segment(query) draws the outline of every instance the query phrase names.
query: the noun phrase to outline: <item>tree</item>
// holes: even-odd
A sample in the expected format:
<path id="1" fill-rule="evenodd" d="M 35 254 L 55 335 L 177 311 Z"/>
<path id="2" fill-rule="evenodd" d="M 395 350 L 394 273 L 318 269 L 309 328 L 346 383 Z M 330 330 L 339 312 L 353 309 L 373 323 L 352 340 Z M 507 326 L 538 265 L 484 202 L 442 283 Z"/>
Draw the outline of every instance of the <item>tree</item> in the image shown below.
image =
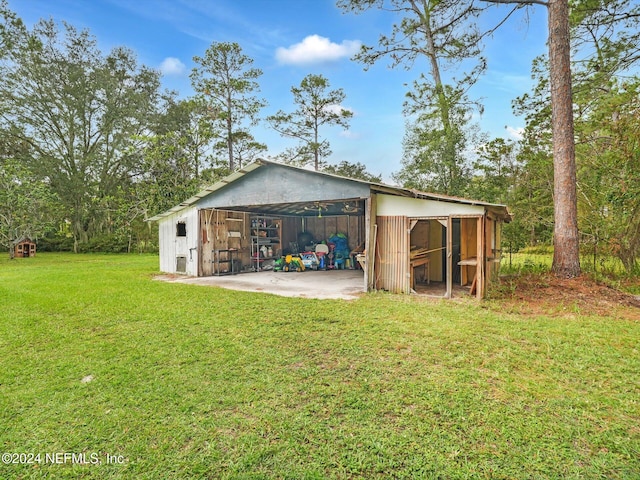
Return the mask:
<path id="1" fill-rule="evenodd" d="M 638 161 L 640 122 L 640 79 L 634 69 L 640 57 L 640 47 L 637 42 L 640 5 L 629 0 L 587 1 L 575 1 L 571 13 L 574 56 L 574 103 L 576 107 L 576 159 L 578 170 L 578 212 L 581 231 L 593 244 L 594 251 L 605 249 L 618 256 L 629 273 L 637 272 L 640 253 L 640 182 Z"/>
<path id="2" fill-rule="evenodd" d="M 366 166 L 358 161 L 354 163 L 346 161 L 343 161 L 336 165 L 327 165 L 321 170 L 325 172 L 350 178 L 363 180 L 369 182 L 378 183 L 382 182 L 382 175 L 374 175 L 368 172 Z"/>
<path id="3" fill-rule="evenodd" d="M 517 155 L 517 145 L 515 141 L 496 138 L 488 142 L 482 144 L 477 147 L 477 158 L 473 166 L 476 173 L 471 186 L 470 197 L 493 203 L 508 204 L 512 201 L 517 181 L 520 176 L 520 165 Z"/>
<path id="4" fill-rule="evenodd" d="M 570 38 L 569 5 L 568 0 L 483 0 L 491 3 L 514 4 L 521 6 L 542 5 L 548 8 L 549 41 L 549 73 L 551 97 L 551 112 L 553 139 L 553 147 L 554 187 L 553 191 L 554 211 L 554 252 L 552 270 L 557 276 L 569 278 L 579 276 L 581 272 L 579 252 L 579 239 L 577 205 L 577 192 L 571 69 L 570 55 L 571 51 Z"/>
<path id="5" fill-rule="evenodd" d="M 201 186 L 199 181 L 194 172 L 193 158 L 186 154 L 187 150 L 184 147 L 184 137 L 180 137 L 176 132 L 168 132 L 168 133 L 149 138 L 148 143 L 144 151 L 143 174 L 135 186 L 138 197 L 145 200 L 145 207 L 151 214 L 165 211 L 195 194 Z"/>
<path id="6" fill-rule="evenodd" d="M 219 137 L 219 131 L 215 130 L 216 125 L 211 122 L 212 114 L 211 109 L 204 98 L 199 96 L 176 101 L 172 95 L 164 99 L 164 104 L 156 119 L 152 128 L 151 147 L 156 148 L 163 138 L 174 146 L 173 156 L 182 156 L 187 159 L 191 169 L 190 173 L 195 179 L 199 179 L 201 170 L 208 167 L 212 160 L 212 152 L 215 140 Z"/>
<path id="7" fill-rule="evenodd" d="M 299 146 L 291 152 L 290 162 L 302 165 L 312 163 L 316 171 L 322 167 L 322 159 L 330 155 L 331 151 L 328 140 L 320 138 L 320 127 L 325 126 L 340 126 L 347 129 L 353 113 L 341 105 L 346 96 L 342 89 L 328 90 L 330 86 L 328 79 L 321 75 L 309 74 L 301 82 L 299 87 L 291 87 L 296 107 L 295 112 L 287 113 L 281 110 L 274 115 L 268 117 L 267 120 L 273 128 L 283 136 L 299 140 Z"/>
<path id="8" fill-rule="evenodd" d="M 251 136 L 246 129 L 247 124 L 254 125 L 257 121 L 257 116 L 261 108 L 265 107 L 267 102 L 251 95 L 259 90 L 259 86 L 256 80 L 262 75 L 262 70 L 252 67 L 253 60 L 242 53 L 241 47 L 237 43 L 215 42 L 206 51 L 204 57 L 195 56 L 194 61 L 200 66 L 193 69 L 190 76 L 194 90 L 208 101 L 211 111 L 215 113 L 212 117 L 215 122 L 220 124 L 223 135 L 223 140 L 228 158 L 229 168 L 232 172 L 237 168 L 236 161 L 237 148 L 235 144 L 245 141 L 247 135 Z"/>
<path id="9" fill-rule="evenodd" d="M 468 131 L 460 127 L 459 119 L 469 117 L 473 108 L 480 108 L 478 104 L 469 100 L 466 93 L 486 68 L 486 63 L 480 54 L 479 44 L 481 36 L 474 22 L 481 10 L 476 3 L 453 0 L 430 1 L 426 0 L 339 0 L 338 5 L 345 10 L 358 13 L 374 8 L 392 11 L 401 19 L 393 25 L 391 36 L 380 35 L 377 48 L 364 45 L 355 58 L 367 68 L 385 57 L 390 58 L 392 67 L 402 65 L 407 69 L 419 68 L 421 59 L 426 61 L 428 75 L 422 74 L 413 84 L 413 89 L 407 95 L 404 112 L 415 120 L 410 121 L 405 140 L 405 152 L 402 171 L 396 176 L 400 181 L 419 178 L 423 186 L 448 194 L 463 194 L 468 178 L 469 170 L 465 164 L 465 155 L 461 148 L 471 141 L 464 138 Z M 459 78 L 444 78 L 443 71 L 457 69 L 463 62 L 468 71 Z"/>
<path id="10" fill-rule="evenodd" d="M 155 107 L 159 85 L 159 74 L 147 68 L 138 66 L 134 54 L 125 48 L 114 48 L 106 57 L 97 49 L 95 39 L 86 31 L 79 31 L 65 23 L 62 36 L 53 20 L 39 22 L 30 34 L 37 40 L 23 43 L 6 71 L 0 90 L 4 104 L 0 111 L 0 121 L 11 138 L 28 143 L 31 152 L 30 165 L 33 172 L 46 180 L 64 206 L 71 221 L 75 248 L 91 236 L 112 229 L 110 201 L 119 189 L 128 185 L 140 159 L 133 142 L 146 130 Z"/>
<path id="11" fill-rule="evenodd" d="M 166 210 L 192 196 L 206 186 L 214 183 L 231 172 L 226 161 L 216 157 L 216 140 L 220 139 L 219 130 L 215 130 L 217 125 L 211 122 L 212 114 L 211 108 L 201 96 L 178 101 L 172 96 L 168 96 L 164 101 L 152 127 L 152 132 L 144 139 L 146 143 L 143 153 L 143 164 L 135 184 L 135 197 L 141 200 L 140 208 L 144 208 L 146 217 Z M 242 151 L 235 157 L 239 162 L 246 158 L 246 152 Z M 238 148 L 244 143 L 239 141 L 234 143 L 234 148 Z"/>
<path id="12" fill-rule="evenodd" d="M 237 130 L 233 136 L 233 140 L 234 158 L 236 159 L 238 168 L 242 168 L 242 166 L 250 163 L 268 150 L 266 144 L 258 142 L 248 130 Z"/>
<path id="13" fill-rule="evenodd" d="M 425 111 L 419 114 L 415 121 L 408 122 L 403 144 L 404 150 L 401 170 L 393 175 L 396 181 L 407 187 L 450 195 L 465 196 L 468 192 L 472 174 L 472 167 L 469 157 L 473 154 L 474 146 L 482 143 L 483 137 L 477 126 L 471 122 L 472 112 L 463 102 L 455 101 L 448 110 L 448 117 L 451 122 L 450 127 L 444 127 L 440 114 L 437 110 Z M 445 90 L 451 93 L 451 88 L 446 86 Z M 450 94 L 449 98 L 455 98 Z"/>
<path id="14" fill-rule="evenodd" d="M 46 231 L 55 221 L 56 198 L 51 192 L 48 185 L 43 180 L 38 178 L 25 166 L 24 155 L 28 153 L 28 146 L 21 142 L 11 142 L 5 136 L 0 145 L 0 244 L 8 249 L 10 258 L 14 257 L 13 242 L 24 237 L 36 239 Z"/>
<path id="15" fill-rule="evenodd" d="M 21 19 L 13 12 L 9 10 L 7 0 L 0 0 L 0 60 L 3 60 L 14 52 L 20 43 L 24 42 L 27 37 L 26 29 Z"/>
<path id="16" fill-rule="evenodd" d="M 601 244 L 619 257 L 628 273 L 637 273 L 640 254 L 640 79 L 636 78 L 619 83 L 613 81 L 609 89 L 600 93 L 596 102 L 590 104 L 590 114 L 588 119 L 579 119 L 576 125 L 578 137 L 577 149 L 579 188 L 581 201 L 579 207 L 582 230 L 591 236 L 596 247 Z"/>
<path id="17" fill-rule="evenodd" d="M 634 247 L 634 195 L 630 193 L 634 184 L 634 112 L 637 105 L 637 98 L 634 93 L 637 76 L 630 76 L 630 70 L 640 58 L 637 40 L 640 6 L 628 0 L 599 1 L 585 0 L 572 2 L 571 11 L 572 84 L 576 146 L 577 212 L 581 237 L 595 248 L 605 248 L 629 259 Z M 548 176 L 553 167 L 551 96 L 548 57 L 534 59 L 533 76 L 536 81 L 533 91 L 518 98 L 514 103 L 516 114 L 525 115 L 527 126 L 521 150 L 523 164 L 522 175 L 518 182 L 518 194 L 511 204 L 514 208 L 516 221 L 526 225 L 530 232 L 530 242 L 546 238 L 548 229 L 555 224 L 553 217 L 542 206 L 553 190 L 553 178 Z M 623 260 L 629 270 L 634 268 L 630 260 Z"/>

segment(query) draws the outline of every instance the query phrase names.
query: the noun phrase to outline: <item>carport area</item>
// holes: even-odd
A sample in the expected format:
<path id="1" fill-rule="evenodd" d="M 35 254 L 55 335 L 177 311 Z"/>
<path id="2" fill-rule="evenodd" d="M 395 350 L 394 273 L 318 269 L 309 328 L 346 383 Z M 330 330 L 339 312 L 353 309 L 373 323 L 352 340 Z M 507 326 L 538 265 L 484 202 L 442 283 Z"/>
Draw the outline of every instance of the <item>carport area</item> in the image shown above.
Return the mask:
<path id="1" fill-rule="evenodd" d="M 363 270 L 335 270 L 327 271 L 284 272 L 265 271 L 250 273 L 244 273 L 240 275 L 198 277 L 188 277 L 181 275 L 159 275 L 156 279 L 173 283 L 177 283 L 219 287 L 232 290 L 266 293 L 290 297 L 325 299 L 337 299 L 352 300 L 357 298 L 363 294 Z"/>

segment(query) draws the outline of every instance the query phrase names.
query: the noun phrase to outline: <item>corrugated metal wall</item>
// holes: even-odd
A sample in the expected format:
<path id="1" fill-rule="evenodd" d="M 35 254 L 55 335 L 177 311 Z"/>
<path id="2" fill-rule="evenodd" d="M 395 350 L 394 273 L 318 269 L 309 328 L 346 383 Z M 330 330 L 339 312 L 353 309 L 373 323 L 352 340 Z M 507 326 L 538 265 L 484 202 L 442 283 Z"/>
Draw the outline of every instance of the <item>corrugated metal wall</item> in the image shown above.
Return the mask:
<path id="1" fill-rule="evenodd" d="M 377 233 L 375 260 L 375 275 L 376 289 L 386 290 L 393 293 L 410 293 L 409 278 L 409 251 L 410 247 L 409 222 L 406 216 L 377 216 L 376 221 L 378 226 Z"/>

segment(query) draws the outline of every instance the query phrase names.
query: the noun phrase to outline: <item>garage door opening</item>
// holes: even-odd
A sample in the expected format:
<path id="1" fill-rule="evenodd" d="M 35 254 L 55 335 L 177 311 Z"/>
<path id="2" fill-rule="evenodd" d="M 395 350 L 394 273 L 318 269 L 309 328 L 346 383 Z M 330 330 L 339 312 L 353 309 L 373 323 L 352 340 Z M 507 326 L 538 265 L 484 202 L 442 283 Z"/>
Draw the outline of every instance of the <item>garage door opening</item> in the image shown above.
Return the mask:
<path id="1" fill-rule="evenodd" d="M 365 239 L 364 202 L 358 199 L 337 202 L 320 202 L 293 204 L 236 207 L 232 210 L 213 208 L 199 210 L 200 237 L 199 242 L 199 276 L 214 276 L 278 271 L 284 260 L 291 256 L 305 260 L 305 270 L 324 270 L 328 272 L 343 270 L 363 270 L 355 257 L 364 250 Z M 314 253 L 308 258 L 304 256 L 306 252 Z M 282 275 L 289 274 L 283 271 Z"/>

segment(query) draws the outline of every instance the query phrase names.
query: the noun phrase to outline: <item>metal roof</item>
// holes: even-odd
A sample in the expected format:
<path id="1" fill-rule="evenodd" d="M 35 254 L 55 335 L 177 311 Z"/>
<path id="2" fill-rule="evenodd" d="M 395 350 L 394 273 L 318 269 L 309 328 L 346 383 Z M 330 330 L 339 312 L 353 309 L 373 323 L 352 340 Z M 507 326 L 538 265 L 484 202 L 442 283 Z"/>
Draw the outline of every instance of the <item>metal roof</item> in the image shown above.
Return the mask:
<path id="1" fill-rule="evenodd" d="M 147 219 L 147 221 L 157 221 L 180 211 L 195 204 L 203 198 L 223 188 L 229 184 L 266 165 L 275 165 L 306 172 L 310 174 L 327 176 L 368 185 L 372 192 L 423 199 L 481 206 L 486 207 L 499 215 L 506 221 L 510 221 L 511 217 L 505 205 L 457 197 L 419 191 L 412 189 L 365 181 L 324 172 L 320 172 L 309 170 L 303 168 L 262 159 L 258 160 L 236 171 L 212 185 L 204 189 L 178 205 L 164 212 Z M 261 206 L 256 205 L 251 208 L 247 207 L 246 211 L 258 211 Z M 300 214 L 292 209 L 290 213 L 284 209 L 283 214 Z M 271 212 L 275 206 L 269 205 Z M 282 208 L 288 205 L 290 204 L 283 204 Z"/>

